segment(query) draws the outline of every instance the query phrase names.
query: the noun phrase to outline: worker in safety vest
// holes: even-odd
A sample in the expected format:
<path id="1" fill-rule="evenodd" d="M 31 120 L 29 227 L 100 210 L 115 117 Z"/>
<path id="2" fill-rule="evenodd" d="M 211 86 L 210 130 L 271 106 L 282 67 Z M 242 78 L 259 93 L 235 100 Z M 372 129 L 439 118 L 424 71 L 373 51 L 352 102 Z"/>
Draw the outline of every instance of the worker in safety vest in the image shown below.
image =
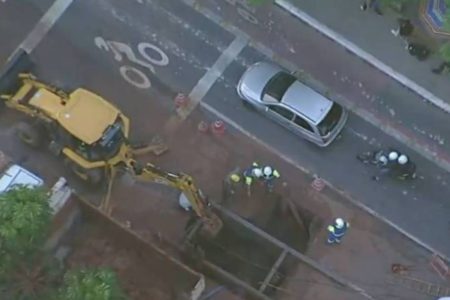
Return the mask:
<path id="1" fill-rule="evenodd" d="M 333 224 L 328 226 L 327 228 L 329 235 L 328 233 L 328 238 L 327 243 L 329 244 L 340 243 L 341 239 L 345 234 L 347 230 L 350 226 L 350 224 L 342 219 L 343 218 L 336 218 Z"/>
<path id="2" fill-rule="evenodd" d="M 250 167 L 243 171 L 244 182 L 247 188 L 247 193 L 249 197 L 251 194 L 251 185 L 253 184 L 254 180 L 254 179 L 258 179 L 261 178 L 262 174 L 262 171 L 258 164 L 255 162 L 253 162 L 251 167 Z"/>
<path id="3" fill-rule="evenodd" d="M 269 192 L 272 192 L 273 190 L 274 184 L 274 180 L 280 178 L 281 175 L 280 174 L 277 170 L 269 166 L 266 166 L 262 168 L 262 178 L 265 182 L 267 188 Z"/>
<path id="4" fill-rule="evenodd" d="M 235 168 L 233 171 L 228 174 L 224 180 L 223 185 L 223 195 L 225 200 L 236 193 L 237 189 L 241 183 L 242 178 L 241 177 L 239 168 Z"/>

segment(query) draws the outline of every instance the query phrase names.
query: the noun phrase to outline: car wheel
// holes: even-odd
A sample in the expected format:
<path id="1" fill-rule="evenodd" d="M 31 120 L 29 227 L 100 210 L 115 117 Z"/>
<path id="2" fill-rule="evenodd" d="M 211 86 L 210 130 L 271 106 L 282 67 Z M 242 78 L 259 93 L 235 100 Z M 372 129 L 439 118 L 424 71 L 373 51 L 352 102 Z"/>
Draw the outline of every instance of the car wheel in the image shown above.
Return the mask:
<path id="1" fill-rule="evenodd" d="M 31 124 L 24 122 L 22 122 L 18 124 L 17 129 L 17 134 L 21 141 L 30 146 L 35 148 L 39 148 L 42 144 L 44 139 L 44 136 L 42 130 L 37 126 L 32 126 Z"/>

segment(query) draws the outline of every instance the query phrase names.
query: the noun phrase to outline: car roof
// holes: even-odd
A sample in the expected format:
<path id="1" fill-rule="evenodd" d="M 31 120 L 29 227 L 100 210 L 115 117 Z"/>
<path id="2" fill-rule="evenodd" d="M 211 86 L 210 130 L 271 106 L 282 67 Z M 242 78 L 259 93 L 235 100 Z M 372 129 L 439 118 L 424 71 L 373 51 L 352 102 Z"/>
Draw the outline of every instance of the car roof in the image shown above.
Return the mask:
<path id="1" fill-rule="evenodd" d="M 241 77 L 239 86 L 243 93 L 254 99 L 261 101 L 262 92 L 271 78 L 276 74 L 282 70 L 279 66 L 275 65 L 265 62 L 258 62 L 249 67 Z"/>
<path id="2" fill-rule="evenodd" d="M 297 80 L 289 87 L 283 96 L 281 102 L 285 105 L 289 107 L 305 117 L 315 124 L 319 123 L 326 115 L 331 108 L 333 102 L 317 92 L 311 88 L 305 85 Z"/>
<path id="3" fill-rule="evenodd" d="M 0 193 L 5 192 L 12 188 L 13 186 L 18 185 L 23 185 L 30 186 L 34 187 L 43 185 L 43 180 L 34 174 L 22 167 L 18 165 L 12 165 L 1 175 L 0 180 Z"/>

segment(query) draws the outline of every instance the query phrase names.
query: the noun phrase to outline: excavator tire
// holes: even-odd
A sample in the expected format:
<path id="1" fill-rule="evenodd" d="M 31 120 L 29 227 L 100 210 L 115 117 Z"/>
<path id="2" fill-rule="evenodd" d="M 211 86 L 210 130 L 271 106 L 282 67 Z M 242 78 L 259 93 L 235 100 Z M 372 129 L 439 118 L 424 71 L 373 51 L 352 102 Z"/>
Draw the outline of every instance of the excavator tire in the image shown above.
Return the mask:
<path id="1" fill-rule="evenodd" d="M 80 166 L 74 162 L 68 159 L 66 159 L 65 163 L 68 168 L 78 177 L 88 184 L 93 187 L 97 186 L 101 184 L 105 178 L 103 168 L 86 169 Z"/>
<path id="2" fill-rule="evenodd" d="M 20 122 L 17 126 L 17 134 L 21 141 L 30 146 L 34 148 L 38 148 L 42 145 L 44 138 L 43 134 L 41 130 L 42 129 L 37 126 L 32 126 L 31 124 L 24 122 Z"/>

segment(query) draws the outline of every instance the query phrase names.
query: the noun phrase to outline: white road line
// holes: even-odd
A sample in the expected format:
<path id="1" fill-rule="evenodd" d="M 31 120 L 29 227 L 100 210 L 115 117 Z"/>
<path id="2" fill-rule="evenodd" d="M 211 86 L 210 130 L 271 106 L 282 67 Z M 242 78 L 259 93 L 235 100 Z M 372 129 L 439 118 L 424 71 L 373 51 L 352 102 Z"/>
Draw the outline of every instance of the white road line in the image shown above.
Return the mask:
<path id="1" fill-rule="evenodd" d="M 190 114 L 197 106 L 212 86 L 216 81 L 222 74 L 231 62 L 236 58 L 243 48 L 247 46 L 249 40 L 241 36 L 237 36 L 234 40 L 222 53 L 214 64 L 205 74 L 198 82 L 192 90 L 189 95 L 190 101 L 188 106 L 184 108 L 177 111 L 179 116 L 182 120 L 186 119 Z"/>
<path id="2" fill-rule="evenodd" d="M 73 0 L 56 0 L 53 4 L 47 11 L 44 15 L 25 39 L 20 45 L 19 47 L 26 51 L 28 54 L 32 52 L 34 48 L 38 45 L 43 38 L 50 30 L 54 26 L 56 22 L 62 15 L 71 4 L 72 4 Z"/>

